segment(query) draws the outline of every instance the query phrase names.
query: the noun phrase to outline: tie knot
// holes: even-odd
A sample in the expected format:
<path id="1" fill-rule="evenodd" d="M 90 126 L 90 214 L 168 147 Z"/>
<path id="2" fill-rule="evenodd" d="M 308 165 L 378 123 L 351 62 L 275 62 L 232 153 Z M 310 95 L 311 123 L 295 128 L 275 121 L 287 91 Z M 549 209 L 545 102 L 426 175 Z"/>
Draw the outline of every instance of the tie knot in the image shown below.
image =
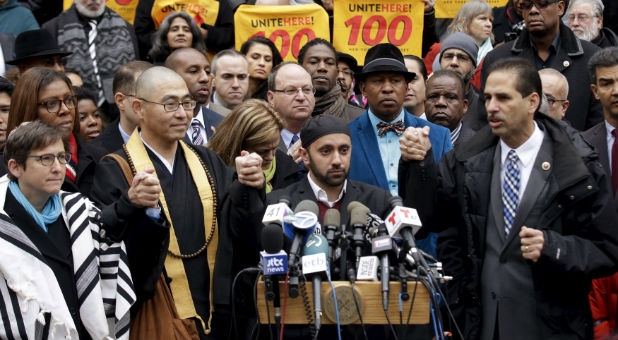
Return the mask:
<path id="1" fill-rule="evenodd" d="M 611 132 L 612 136 L 615 137 L 616 137 L 617 130 L 616 132 L 616 130 L 618 129 L 614 128 Z"/>
<path id="2" fill-rule="evenodd" d="M 403 133 L 405 129 L 404 122 L 401 120 L 396 121 L 398 122 L 390 123 L 380 122 L 376 125 L 378 129 L 378 134 L 380 138 L 384 136 L 388 131 L 393 131 L 397 136 L 401 136 Z"/>
<path id="3" fill-rule="evenodd" d="M 516 162 L 520 159 L 519 158 L 515 150 L 510 150 L 508 153 L 507 158 L 512 162 Z"/>
<path id="4" fill-rule="evenodd" d="M 197 119 L 193 119 L 191 123 L 191 126 L 194 127 L 198 127 L 198 128 L 202 126 L 201 122 Z"/>

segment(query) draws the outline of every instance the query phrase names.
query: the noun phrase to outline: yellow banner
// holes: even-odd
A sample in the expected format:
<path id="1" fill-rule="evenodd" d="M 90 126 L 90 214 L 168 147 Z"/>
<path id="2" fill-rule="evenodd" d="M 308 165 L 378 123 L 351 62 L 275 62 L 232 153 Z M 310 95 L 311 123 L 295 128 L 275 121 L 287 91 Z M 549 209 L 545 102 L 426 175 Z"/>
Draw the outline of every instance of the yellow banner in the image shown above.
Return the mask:
<path id="1" fill-rule="evenodd" d="M 106 6 L 118 13 L 121 17 L 127 21 L 132 24 L 134 23 L 136 7 L 137 7 L 139 0 L 106 0 Z M 70 8 L 74 1 L 72 0 L 63 0 L 63 4 L 64 10 Z"/>
<path id="2" fill-rule="evenodd" d="M 199 27 L 203 24 L 214 25 L 218 16 L 219 8 L 219 1 L 211 0 L 157 0 L 153 6 L 151 14 L 156 29 L 158 29 L 163 20 L 172 12 L 183 11 L 191 15 Z"/>
<path id="3" fill-rule="evenodd" d="M 334 24 L 333 31 L 338 33 L 334 35 L 333 44 L 337 50 L 354 56 L 357 60 L 359 65 L 363 65 L 366 53 L 371 47 L 381 43 L 391 43 L 399 48 L 404 55 L 409 54 L 421 56 L 424 13 L 424 6 L 421 0 L 370 0 L 361 2 L 356 0 L 336 0 L 334 4 Z"/>
<path id="4" fill-rule="evenodd" d="M 309 41 L 315 38 L 320 38 L 330 41 L 329 23 L 328 15 L 322 7 L 316 4 L 302 5 L 263 6 L 245 5 L 239 6 L 234 16 L 235 34 L 235 46 L 238 51 L 244 42 L 256 36 L 266 37 L 275 43 L 280 52 L 283 59 L 287 61 L 296 61 L 300 48 Z"/>
<path id="5" fill-rule="evenodd" d="M 454 18 L 462 5 L 469 0 L 437 0 L 434 6 L 436 18 Z M 508 0 L 484 0 L 488 3 L 493 7 L 501 7 L 506 6 Z"/>

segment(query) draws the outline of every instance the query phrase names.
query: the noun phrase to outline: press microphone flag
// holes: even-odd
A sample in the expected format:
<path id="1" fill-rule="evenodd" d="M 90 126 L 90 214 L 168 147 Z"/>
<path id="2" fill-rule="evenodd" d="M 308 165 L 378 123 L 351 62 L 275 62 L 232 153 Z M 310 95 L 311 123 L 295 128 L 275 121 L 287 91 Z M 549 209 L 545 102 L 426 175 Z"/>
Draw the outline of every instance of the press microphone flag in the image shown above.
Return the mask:
<path id="1" fill-rule="evenodd" d="M 318 332 L 321 326 L 321 314 L 322 310 L 321 305 L 321 277 L 322 273 L 326 273 L 328 270 L 327 256 L 328 252 L 328 242 L 324 236 L 319 234 L 313 234 L 307 241 L 303 250 L 304 256 L 302 257 L 303 275 L 312 277 L 314 301 L 315 323 Z"/>

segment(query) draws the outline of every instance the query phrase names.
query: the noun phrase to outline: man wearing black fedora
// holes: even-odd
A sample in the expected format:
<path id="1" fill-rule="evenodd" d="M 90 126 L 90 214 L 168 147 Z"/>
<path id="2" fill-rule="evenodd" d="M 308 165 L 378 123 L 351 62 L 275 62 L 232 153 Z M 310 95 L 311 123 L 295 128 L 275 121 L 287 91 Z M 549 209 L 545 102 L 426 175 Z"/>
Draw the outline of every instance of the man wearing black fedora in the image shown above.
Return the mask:
<path id="1" fill-rule="evenodd" d="M 66 52 L 61 49 L 48 31 L 40 29 L 23 32 L 16 37 L 14 48 L 15 56 L 13 60 L 8 61 L 7 64 L 18 66 L 20 74 L 33 67 L 40 67 L 53 69 L 64 73 L 64 66 L 62 58 L 71 54 L 70 52 Z"/>
<path id="2" fill-rule="evenodd" d="M 429 127 L 429 136 L 436 161 L 440 159 L 443 154 L 452 149 L 449 130 L 412 115 L 404 109 L 403 104 L 409 82 L 419 75 L 408 71 L 405 65 L 403 55 L 397 47 L 391 44 L 386 43 L 375 46 L 368 50 L 362 72 L 356 75 L 362 95 L 368 99 L 368 109 L 360 116 L 350 123 L 352 147 L 352 157 L 349 178 L 371 184 L 389 191 L 393 195 L 399 195 L 398 184 L 398 169 L 401 152 L 399 148 L 399 140 L 405 129 L 411 127 Z M 433 235 L 423 244 L 418 244 L 424 250 L 435 255 L 435 235 Z"/>

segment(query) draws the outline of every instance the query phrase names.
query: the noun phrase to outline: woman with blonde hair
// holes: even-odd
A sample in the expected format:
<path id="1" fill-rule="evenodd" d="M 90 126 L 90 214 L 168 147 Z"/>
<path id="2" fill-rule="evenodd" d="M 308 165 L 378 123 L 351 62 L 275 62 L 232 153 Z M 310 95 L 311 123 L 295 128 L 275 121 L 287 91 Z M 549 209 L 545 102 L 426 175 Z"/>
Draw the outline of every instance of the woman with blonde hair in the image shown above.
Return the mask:
<path id="1" fill-rule="evenodd" d="M 280 132 L 285 127 L 285 123 L 274 109 L 263 100 L 255 99 L 249 99 L 240 104 L 226 116 L 217 129 L 217 131 L 210 141 L 208 147 L 217 153 L 230 167 L 235 168 L 235 158 L 240 155 L 242 149 L 256 153 L 263 158 L 262 169 L 266 177 L 266 193 L 275 189 L 282 188 L 301 179 L 303 175 L 302 169 L 294 162 L 292 158 L 278 148 L 280 141 Z"/>

